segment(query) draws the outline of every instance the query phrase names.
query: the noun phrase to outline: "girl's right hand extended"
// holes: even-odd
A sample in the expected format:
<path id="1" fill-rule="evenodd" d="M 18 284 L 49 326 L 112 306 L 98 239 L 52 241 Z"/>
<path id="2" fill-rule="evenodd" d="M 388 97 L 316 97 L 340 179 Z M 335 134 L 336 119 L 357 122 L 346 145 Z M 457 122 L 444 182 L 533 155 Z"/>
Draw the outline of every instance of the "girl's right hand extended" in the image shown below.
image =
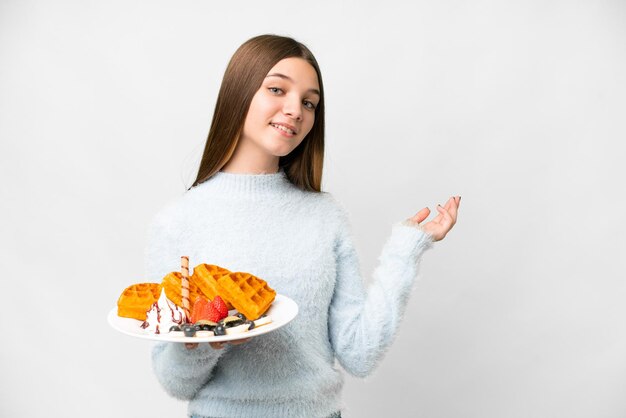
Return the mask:
<path id="1" fill-rule="evenodd" d="M 458 210 L 460 203 L 461 196 L 454 196 L 449 199 L 444 206 L 438 205 L 437 209 L 439 213 L 434 219 L 425 223 L 421 223 L 430 215 L 430 209 L 426 207 L 421 210 L 411 218 L 407 219 L 408 223 L 417 226 L 432 237 L 433 241 L 439 241 L 443 239 L 456 223 L 457 219 Z"/>

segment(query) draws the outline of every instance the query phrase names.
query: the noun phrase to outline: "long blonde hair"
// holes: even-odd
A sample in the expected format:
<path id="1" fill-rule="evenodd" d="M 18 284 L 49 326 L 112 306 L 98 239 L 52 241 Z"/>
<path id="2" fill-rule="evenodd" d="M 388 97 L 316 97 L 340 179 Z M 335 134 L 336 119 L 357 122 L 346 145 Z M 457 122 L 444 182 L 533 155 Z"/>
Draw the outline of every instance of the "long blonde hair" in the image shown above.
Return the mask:
<path id="1" fill-rule="evenodd" d="M 219 92 L 211 125 L 198 171 L 197 177 L 192 188 L 207 180 L 222 168 L 232 156 L 238 143 L 252 98 L 256 94 L 268 72 L 282 59 L 296 57 L 306 60 L 316 71 L 319 83 L 320 99 L 315 111 L 315 120 L 311 130 L 299 145 L 289 154 L 279 158 L 279 167 L 284 169 L 287 177 L 292 183 L 303 190 L 320 192 L 323 168 L 324 146 L 324 91 L 320 69 L 314 56 L 307 47 L 291 38 L 269 34 L 254 37 L 242 44 L 233 55 L 225 72 Z"/>

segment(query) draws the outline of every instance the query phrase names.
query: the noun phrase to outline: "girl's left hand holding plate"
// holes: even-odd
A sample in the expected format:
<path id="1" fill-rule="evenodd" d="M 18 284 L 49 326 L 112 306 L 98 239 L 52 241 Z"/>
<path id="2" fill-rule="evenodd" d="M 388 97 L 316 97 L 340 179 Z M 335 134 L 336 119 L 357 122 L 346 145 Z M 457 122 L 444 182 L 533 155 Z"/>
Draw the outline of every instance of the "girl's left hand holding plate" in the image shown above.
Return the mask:
<path id="1" fill-rule="evenodd" d="M 229 344 L 238 345 L 247 342 L 251 340 L 251 338 L 245 338 L 247 339 L 233 340 L 235 341 L 225 342 L 209 342 L 210 346 L 214 349 L 223 349 L 225 346 L 225 344 Z M 188 349 L 195 349 L 198 345 L 198 343 L 185 343 L 185 347 Z"/>

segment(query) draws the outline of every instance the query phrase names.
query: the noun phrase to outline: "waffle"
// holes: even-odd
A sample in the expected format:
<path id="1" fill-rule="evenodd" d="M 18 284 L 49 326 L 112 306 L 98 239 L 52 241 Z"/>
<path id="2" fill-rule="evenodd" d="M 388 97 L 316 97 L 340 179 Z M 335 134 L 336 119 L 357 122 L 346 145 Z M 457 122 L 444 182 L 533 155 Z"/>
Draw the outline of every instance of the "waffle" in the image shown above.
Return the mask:
<path id="1" fill-rule="evenodd" d="M 140 283 L 138 284 L 134 284 L 126 288 L 119 297 L 117 302 L 118 308 L 118 316 L 122 317 L 133 318 L 142 321 L 146 320 L 146 313 L 151 307 L 153 303 L 157 302 L 160 296 L 162 285 L 155 283 Z"/>
<path id="2" fill-rule="evenodd" d="M 204 264 L 200 264 L 194 268 L 193 273 L 190 279 L 190 283 L 192 283 L 201 291 L 204 296 L 210 300 L 212 300 L 218 295 L 217 284 L 217 279 L 225 275 L 230 273 L 230 271 L 217 265 Z M 234 308 L 231 303 L 226 302 L 227 308 L 230 310 Z"/>
<path id="3" fill-rule="evenodd" d="M 265 281 L 248 273 L 235 272 L 221 277 L 217 281 L 217 289 L 220 296 L 226 301 L 230 302 L 239 312 L 243 314 L 250 320 L 255 320 L 268 310 L 277 293 L 267 285 Z"/>
<path id="4" fill-rule="evenodd" d="M 164 277 L 162 281 L 162 285 L 165 290 L 166 296 L 167 298 L 181 308 L 183 307 L 182 300 L 182 287 L 181 283 L 182 279 L 182 274 L 179 272 L 171 272 Z M 202 296 L 202 292 L 198 288 L 190 279 L 189 281 L 189 301 L 190 303 L 189 308 L 190 312 L 193 308 L 194 303 L 198 296 Z"/>

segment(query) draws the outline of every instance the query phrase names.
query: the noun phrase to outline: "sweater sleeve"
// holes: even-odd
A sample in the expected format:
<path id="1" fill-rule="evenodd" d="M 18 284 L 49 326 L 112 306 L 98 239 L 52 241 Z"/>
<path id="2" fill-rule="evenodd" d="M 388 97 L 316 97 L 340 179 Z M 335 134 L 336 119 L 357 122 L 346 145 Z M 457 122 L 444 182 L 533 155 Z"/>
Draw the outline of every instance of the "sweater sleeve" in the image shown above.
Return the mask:
<path id="1" fill-rule="evenodd" d="M 358 258 L 349 230 L 348 222 L 344 221 L 336 246 L 337 274 L 334 292 L 329 311 L 329 334 L 336 357 L 344 369 L 355 376 L 364 377 L 371 373 L 392 341 L 397 330 L 418 272 L 418 264 L 424 251 L 432 246 L 432 238 L 417 227 L 399 223 L 393 226 L 391 235 L 384 247 L 379 258 L 379 263 L 373 274 L 373 281 L 366 289 L 360 273 Z"/>
<path id="2" fill-rule="evenodd" d="M 168 394 L 179 399 L 192 399 L 201 388 L 209 382 L 213 369 L 221 356 L 228 349 L 216 350 L 211 348 L 208 344 L 204 343 L 193 349 L 188 349 L 181 343 L 157 343 L 152 350 L 152 361 L 153 369 L 158 380 Z M 158 281 L 180 262 L 180 251 L 177 236 L 172 233 L 172 217 L 160 214 L 155 217 L 148 230 L 148 238 L 145 255 L 145 268 L 147 277 L 154 281 Z"/>
<path id="3" fill-rule="evenodd" d="M 213 349 L 206 342 L 193 349 L 188 349 L 181 343 L 157 343 L 152 349 L 152 361 L 153 369 L 160 383 L 168 394 L 176 398 L 186 400 L 192 399 L 201 388 L 209 382 L 213 369 L 221 356 L 228 348 L 217 350 Z"/>

